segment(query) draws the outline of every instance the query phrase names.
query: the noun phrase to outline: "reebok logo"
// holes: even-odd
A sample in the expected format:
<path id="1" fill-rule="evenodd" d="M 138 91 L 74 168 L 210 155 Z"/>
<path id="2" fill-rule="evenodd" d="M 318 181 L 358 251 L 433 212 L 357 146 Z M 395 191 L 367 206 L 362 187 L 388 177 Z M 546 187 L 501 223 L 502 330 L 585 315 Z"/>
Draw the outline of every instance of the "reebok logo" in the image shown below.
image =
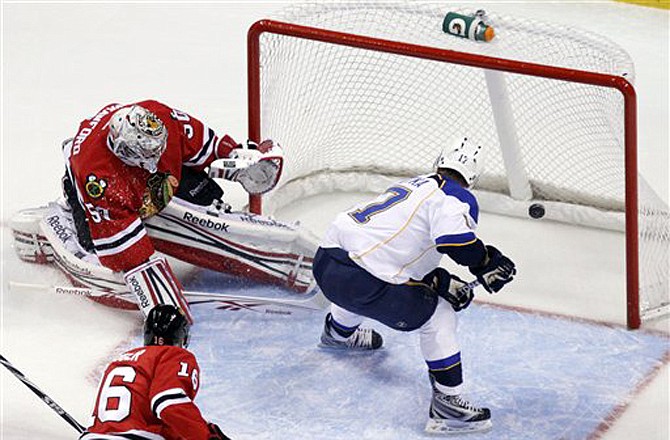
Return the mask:
<path id="1" fill-rule="evenodd" d="M 219 222 L 213 221 L 208 218 L 200 218 L 187 212 L 183 215 L 183 220 L 193 224 L 201 226 L 205 228 L 212 229 L 218 231 L 228 232 L 229 225 L 224 222 Z"/>
<path id="2" fill-rule="evenodd" d="M 53 231 L 62 242 L 65 242 L 71 238 L 71 234 L 68 232 L 67 228 L 60 223 L 58 216 L 54 215 L 55 216 L 47 217 L 46 221 Z"/>
<path id="3" fill-rule="evenodd" d="M 134 293 L 138 300 L 142 309 L 148 308 L 150 304 L 148 299 L 145 294 L 143 289 L 140 283 L 135 276 L 133 276 L 128 280 L 132 291 Z"/>

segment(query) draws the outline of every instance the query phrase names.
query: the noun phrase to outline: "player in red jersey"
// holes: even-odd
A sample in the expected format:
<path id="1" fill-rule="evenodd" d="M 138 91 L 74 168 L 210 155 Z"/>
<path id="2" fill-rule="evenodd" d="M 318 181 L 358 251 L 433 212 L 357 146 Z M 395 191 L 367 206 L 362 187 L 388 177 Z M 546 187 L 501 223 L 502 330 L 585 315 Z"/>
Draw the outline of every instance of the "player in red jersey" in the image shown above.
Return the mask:
<path id="1" fill-rule="evenodd" d="M 80 440 L 230 440 L 217 425 L 206 421 L 193 401 L 200 385 L 199 366 L 193 354 L 185 348 L 188 346 L 189 326 L 187 319 L 179 309 L 168 305 L 159 305 L 151 310 L 145 322 L 144 346 L 127 351 L 109 365 L 104 373 L 95 403 L 91 426 L 81 435 Z"/>
<path id="2" fill-rule="evenodd" d="M 233 213 L 222 200 L 223 189 L 206 173 L 238 182 L 251 194 L 265 193 L 275 186 L 281 174 L 283 159 L 282 148 L 269 139 L 258 145 L 249 141 L 243 146 L 227 135 L 220 137 L 196 118 L 156 101 L 148 100 L 126 105 L 112 103 L 81 123 L 75 137 L 63 144 L 66 172 L 63 182 L 66 201 L 51 204 L 48 209 L 31 211 L 27 222 L 22 212 L 12 224 L 17 251 L 22 258 L 31 261 L 52 259 L 76 282 L 96 289 L 122 293 L 130 291 L 145 315 L 155 304 L 172 304 L 182 309 L 191 322 L 190 313 L 180 285 L 165 258 L 154 254 L 157 250 L 196 265 L 290 287 L 298 291 L 306 291 L 311 283 L 311 258 L 316 249 L 316 241 L 297 226 L 245 213 Z"/>

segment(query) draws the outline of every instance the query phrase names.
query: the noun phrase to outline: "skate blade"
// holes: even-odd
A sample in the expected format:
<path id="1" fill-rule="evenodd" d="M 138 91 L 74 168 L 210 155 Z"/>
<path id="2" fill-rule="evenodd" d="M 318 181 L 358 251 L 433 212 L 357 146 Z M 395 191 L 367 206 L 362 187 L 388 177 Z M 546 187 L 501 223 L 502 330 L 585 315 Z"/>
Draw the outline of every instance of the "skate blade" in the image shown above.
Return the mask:
<path id="1" fill-rule="evenodd" d="M 473 433 L 487 431 L 492 428 L 492 424 L 491 420 L 478 421 L 474 422 L 461 422 L 454 420 L 441 420 L 429 418 L 425 428 L 425 431 L 430 434 L 441 435 L 451 435 Z"/>
<path id="2" fill-rule="evenodd" d="M 331 345 L 319 343 L 318 348 L 322 350 L 336 352 L 342 352 L 362 354 L 365 353 L 373 353 L 383 351 L 384 346 L 377 349 L 353 348 L 345 346 L 335 345 Z"/>

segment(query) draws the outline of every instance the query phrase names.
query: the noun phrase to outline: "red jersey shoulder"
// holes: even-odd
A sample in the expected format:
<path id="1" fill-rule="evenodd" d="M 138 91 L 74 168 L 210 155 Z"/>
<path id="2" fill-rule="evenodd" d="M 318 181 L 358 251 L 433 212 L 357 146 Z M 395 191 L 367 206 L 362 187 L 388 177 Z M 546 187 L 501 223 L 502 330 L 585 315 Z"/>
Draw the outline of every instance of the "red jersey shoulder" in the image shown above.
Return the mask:
<path id="1" fill-rule="evenodd" d="M 193 353 L 181 347 L 169 346 L 148 346 L 155 354 L 156 360 L 160 366 L 156 370 L 156 374 L 161 376 L 155 378 L 156 384 L 153 391 L 158 392 L 160 387 L 168 387 L 180 382 L 190 398 L 194 398 L 199 386 L 199 366 Z"/>

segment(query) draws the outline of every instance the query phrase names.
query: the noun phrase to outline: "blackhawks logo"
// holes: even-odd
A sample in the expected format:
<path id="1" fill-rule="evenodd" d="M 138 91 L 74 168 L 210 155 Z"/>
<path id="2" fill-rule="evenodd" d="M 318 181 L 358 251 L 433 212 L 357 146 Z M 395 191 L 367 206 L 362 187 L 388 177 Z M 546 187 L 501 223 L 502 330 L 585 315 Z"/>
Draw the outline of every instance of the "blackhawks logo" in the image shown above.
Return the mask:
<path id="1" fill-rule="evenodd" d="M 98 179 L 97 175 L 91 174 L 86 178 L 85 188 L 86 192 L 91 198 L 96 199 L 101 198 L 104 194 L 105 190 L 107 186 L 107 181 L 103 179 Z"/>
<path id="2" fill-rule="evenodd" d="M 152 175 L 147 181 L 147 186 L 143 195 L 143 204 L 140 210 L 140 217 L 144 219 L 152 216 L 161 211 L 170 201 L 179 183 L 176 177 L 168 173 L 163 173 L 159 172 Z"/>

